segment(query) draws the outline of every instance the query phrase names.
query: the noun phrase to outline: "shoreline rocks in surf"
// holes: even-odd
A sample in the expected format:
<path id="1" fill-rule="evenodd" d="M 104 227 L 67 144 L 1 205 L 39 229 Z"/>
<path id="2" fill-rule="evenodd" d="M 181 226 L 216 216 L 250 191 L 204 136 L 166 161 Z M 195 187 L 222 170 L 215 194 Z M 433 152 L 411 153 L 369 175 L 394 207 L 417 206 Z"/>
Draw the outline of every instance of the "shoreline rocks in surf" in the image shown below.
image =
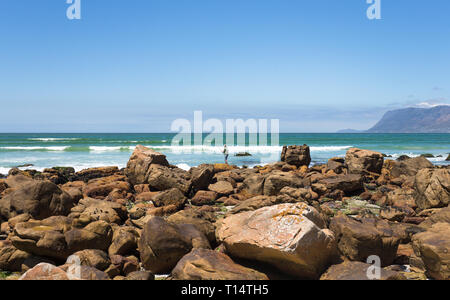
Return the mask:
<path id="1" fill-rule="evenodd" d="M 283 148 L 280 162 L 252 168 L 244 168 L 223 164 L 205 164 L 186 170 L 170 164 L 165 155 L 142 146 L 136 147 L 126 167 L 97 167 L 76 172 L 73 168 L 49 168 L 42 171 L 12 169 L 5 178 L 0 179 L 0 271 L 18 273 L 10 278 L 33 279 L 75 279 L 68 271 L 77 259 L 81 265 L 81 279 L 153 280 L 156 275 L 171 274 L 167 279 L 238 279 L 366 279 L 367 258 L 375 254 L 381 259 L 383 279 L 450 279 L 449 263 L 450 235 L 450 166 L 433 166 L 425 157 L 405 158 L 400 161 L 386 159 L 381 153 L 355 148 L 349 149 L 345 158 L 332 158 L 325 164 L 311 166 L 310 147 L 303 145 Z M 410 265 L 408 272 L 396 265 Z"/>

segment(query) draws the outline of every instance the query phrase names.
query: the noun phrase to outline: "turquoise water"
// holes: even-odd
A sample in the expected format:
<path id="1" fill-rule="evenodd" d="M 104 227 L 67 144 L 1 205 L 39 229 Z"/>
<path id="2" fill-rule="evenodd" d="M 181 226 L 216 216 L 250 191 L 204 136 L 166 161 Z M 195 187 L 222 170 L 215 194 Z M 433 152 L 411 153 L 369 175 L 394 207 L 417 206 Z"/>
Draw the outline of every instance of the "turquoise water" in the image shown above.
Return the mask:
<path id="1" fill-rule="evenodd" d="M 90 167 L 117 165 L 124 168 L 136 144 L 141 144 L 152 148 L 167 155 L 169 162 L 185 169 L 204 163 L 212 163 L 223 162 L 222 147 L 185 145 L 181 146 L 172 145 L 173 134 L 50 134 L 0 134 L 0 173 L 6 174 L 10 168 L 27 164 L 32 164 L 31 169 L 41 170 L 48 167 L 59 166 L 71 166 L 78 170 Z M 280 134 L 279 145 L 309 144 L 313 163 L 322 163 L 335 156 L 344 156 L 347 149 L 355 147 L 379 151 L 395 158 L 401 155 L 417 156 L 424 153 L 430 153 L 436 156 L 443 156 L 429 159 L 436 164 L 450 164 L 445 161 L 450 150 L 450 134 L 304 134 Z M 230 155 L 229 162 L 240 166 L 244 165 L 251 166 L 273 162 L 278 160 L 281 152 L 281 146 L 273 146 L 249 145 L 248 136 L 247 141 L 241 144 L 229 145 Z M 237 152 L 250 152 L 252 157 L 234 157 Z"/>

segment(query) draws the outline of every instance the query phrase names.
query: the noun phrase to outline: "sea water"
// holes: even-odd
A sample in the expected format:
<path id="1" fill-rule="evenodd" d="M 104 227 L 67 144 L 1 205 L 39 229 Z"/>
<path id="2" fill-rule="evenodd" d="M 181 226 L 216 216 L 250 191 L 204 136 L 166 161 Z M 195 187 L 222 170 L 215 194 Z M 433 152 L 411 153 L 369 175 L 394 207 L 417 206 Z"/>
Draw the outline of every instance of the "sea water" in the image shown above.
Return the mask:
<path id="1" fill-rule="evenodd" d="M 86 168 L 104 166 L 112 166 L 125 167 L 128 160 L 136 145 L 140 144 L 154 149 L 165 154 L 171 164 L 176 165 L 184 169 L 204 163 L 224 163 L 223 146 L 172 145 L 172 138 L 176 135 L 169 133 L 127 134 L 74 134 L 48 134 L 0 134 L 0 173 L 7 174 L 10 168 L 26 165 L 32 165 L 21 169 L 31 169 L 42 170 L 49 167 L 60 166 L 72 166 L 78 171 Z M 413 157 L 428 153 L 436 157 L 428 159 L 435 164 L 450 164 L 445 161 L 450 151 L 450 134 L 369 134 L 285 133 L 279 135 L 279 145 L 268 145 L 249 145 L 248 135 L 245 143 L 241 144 L 227 145 L 230 153 L 229 163 L 241 166 L 249 166 L 262 165 L 278 161 L 280 156 L 283 145 L 301 145 L 306 144 L 311 147 L 312 164 L 324 163 L 331 157 L 344 157 L 347 150 L 352 147 L 367 149 L 381 152 L 394 159 L 402 155 Z M 238 157 L 234 155 L 240 152 L 248 152 L 252 156 Z"/>

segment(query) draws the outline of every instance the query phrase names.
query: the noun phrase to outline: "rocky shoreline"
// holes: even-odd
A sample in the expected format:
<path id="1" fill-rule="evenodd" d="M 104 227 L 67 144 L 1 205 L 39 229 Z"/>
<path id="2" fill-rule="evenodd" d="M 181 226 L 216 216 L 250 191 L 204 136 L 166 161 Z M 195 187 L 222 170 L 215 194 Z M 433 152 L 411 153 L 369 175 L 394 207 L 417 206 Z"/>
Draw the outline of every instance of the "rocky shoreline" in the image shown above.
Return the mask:
<path id="1" fill-rule="evenodd" d="M 350 279 L 367 279 L 368 257 L 378 256 L 381 266 L 380 279 L 450 280 L 450 166 L 434 166 L 424 157 L 409 158 L 399 161 L 385 159 L 381 153 L 353 148 L 348 151 L 345 158 L 331 158 L 327 164 L 311 166 L 309 146 L 284 146 L 280 162 L 250 169 L 221 164 L 204 164 L 186 171 L 170 164 L 164 155 L 142 146 L 137 146 L 125 169 L 114 167 L 93 168 L 77 172 L 72 168 L 51 168 L 41 172 L 12 169 L 6 178 L 0 179 L 0 279 L 27 279 L 154 280 L 156 275 L 169 274 L 166 279 L 181 280 Z"/>

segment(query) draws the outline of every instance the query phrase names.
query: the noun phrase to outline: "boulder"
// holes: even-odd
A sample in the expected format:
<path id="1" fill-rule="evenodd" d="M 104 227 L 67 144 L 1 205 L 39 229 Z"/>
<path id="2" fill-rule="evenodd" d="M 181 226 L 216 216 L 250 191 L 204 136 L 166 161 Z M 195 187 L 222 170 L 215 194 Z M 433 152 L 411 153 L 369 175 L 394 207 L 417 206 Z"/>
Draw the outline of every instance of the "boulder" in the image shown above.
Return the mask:
<path id="1" fill-rule="evenodd" d="M 278 171 L 274 171 L 269 174 L 264 181 L 263 194 L 267 196 L 273 196 L 278 195 L 281 190 L 286 186 L 295 188 L 299 188 L 303 187 L 303 181 L 301 177 L 294 173 L 289 173 Z"/>
<path id="2" fill-rule="evenodd" d="M 369 270 L 369 274 L 372 275 L 372 271 L 368 269 L 374 266 L 369 264 L 358 262 L 346 261 L 340 264 L 331 266 L 319 279 L 324 280 L 373 280 L 367 276 Z M 380 278 L 377 280 L 407 280 L 404 276 L 398 272 L 388 270 L 381 268 L 380 271 Z"/>
<path id="3" fill-rule="evenodd" d="M 299 278 L 310 279 L 318 279 L 320 275 L 332 262 L 335 257 L 337 250 L 334 234 L 326 228 L 323 219 L 315 209 L 302 203 L 284 204 L 261 208 L 255 211 L 242 212 L 225 218 L 216 233 L 218 240 L 224 244 L 228 253 L 233 257 L 251 260 L 270 265 L 285 273 Z"/>
<path id="4" fill-rule="evenodd" d="M 217 192 L 211 191 L 198 191 L 195 195 L 191 200 L 191 203 L 194 205 L 200 206 L 205 205 L 209 205 L 214 204 L 218 196 Z"/>
<path id="5" fill-rule="evenodd" d="M 413 243 L 413 248 L 417 255 L 421 257 L 425 266 L 427 275 L 436 280 L 450 280 L 450 223 L 437 223 L 427 230 L 427 231 L 414 235 L 412 239 Z"/>
<path id="6" fill-rule="evenodd" d="M 242 190 L 246 192 L 247 194 L 256 196 L 257 195 L 263 195 L 264 189 L 264 185 L 265 177 L 261 175 L 257 174 L 256 174 L 248 176 L 244 179 L 243 183 Z"/>
<path id="7" fill-rule="evenodd" d="M 61 215 L 65 215 L 69 214 L 71 208 L 75 205 L 74 200 L 70 195 L 63 191 L 56 185 L 48 181 L 30 181 L 25 183 L 12 192 L 0 199 L 0 214 L 2 214 L 4 218 L 8 219 L 24 213 L 28 213 L 36 219 L 44 219 L 51 216 Z"/>
<path id="8" fill-rule="evenodd" d="M 82 229 L 75 228 L 64 233 L 65 240 L 69 251 L 71 253 L 86 249 L 96 249 L 106 251 L 108 251 L 109 246 L 111 245 L 113 233 L 112 229 L 110 225 L 104 221 L 98 221 L 91 223 Z"/>
<path id="9" fill-rule="evenodd" d="M 264 274 L 254 270 L 244 267 L 233 262 L 231 258 L 224 254 L 219 252 L 207 249 L 193 249 L 190 253 L 184 256 L 178 263 L 172 272 L 171 277 L 176 280 L 268 280 L 268 277 Z"/>
<path id="10" fill-rule="evenodd" d="M 333 172 L 337 174 L 341 174 L 342 173 L 345 166 L 345 161 L 343 158 L 335 157 L 330 159 L 329 159 L 327 163 L 327 170 L 333 171 Z"/>
<path id="11" fill-rule="evenodd" d="M 90 180 L 98 178 L 107 177 L 115 175 L 119 173 L 119 170 L 117 166 L 113 166 L 109 167 L 102 167 L 85 169 L 76 173 L 75 174 L 73 180 L 74 181 L 82 181 L 87 182 Z"/>
<path id="12" fill-rule="evenodd" d="M 77 252 L 70 256 L 66 264 L 69 264 L 74 261 L 74 257 L 76 257 L 78 262 L 80 266 L 86 266 L 94 268 L 103 271 L 107 269 L 110 266 L 111 262 L 106 252 L 99 250 L 89 249 L 85 249 L 87 250 L 82 250 Z"/>
<path id="13" fill-rule="evenodd" d="M 0 270 L 8 271 L 13 272 L 20 272 L 22 269 L 22 264 L 32 256 L 28 253 L 20 250 L 11 245 L 0 246 Z"/>
<path id="14" fill-rule="evenodd" d="M 40 221 L 32 220 L 22 223 L 18 223 L 15 227 L 11 239 L 13 245 L 18 249 L 37 256 L 48 257 L 57 260 L 65 260 L 71 253 L 68 249 L 64 234 L 66 231 L 71 230 L 71 219 L 59 216 L 61 217 L 51 217 Z"/>
<path id="15" fill-rule="evenodd" d="M 208 189 L 216 193 L 220 196 L 227 196 L 233 193 L 234 191 L 232 184 L 226 181 L 219 181 L 219 182 L 209 185 Z"/>
<path id="16" fill-rule="evenodd" d="M 189 191 L 191 183 L 189 179 L 189 173 L 181 169 L 177 168 L 170 168 L 165 166 L 152 164 L 148 170 L 148 174 L 146 182 L 152 190 L 158 191 L 162 191 L 173 188 L 178 188 L 182 193 L 186 195 Z"/>
<path id="17" fill-rule="evenodd" d="M 113 228 L 113 233 L 112 242 L 108 250 L 109 256 L 116 255 L 122 255 L 122 256 L 135 253 L 137 249 L 137 243 L 139 238 L 139 234 L 134 227 L 126 226 L 121 227 L 117 227 Z"/>
<path id="18" fill-rule="evenodd" d="M 440 209 L 434 209 L 430 216 L 423 222 L 420 225 L 420 227 L 425 228 L 431 228 L 434 224 L 439 223 L 450 223 L 450 206 L 448 206 L 448 207 Z"/>
<path id="19" fill-rule="evenodd" d="M 194 193 L 201 190 L 206 190 L 211 182 L 214 175 L 214 166 L 212 165 L 204 164 L 197 167 L 195 167 L 191 168 L 189 172 L 191 177 L 192 183 L 192 189 Z"/>
<path id="20" fill-rule="evenodd" d="M 390 265 L 394 262 L 400 240 L 396 235 L 394 231 L 385 220 L 370 218 L 355 219 L 339 214 L 331 220 L 329 228 L 334 232 L 337 239 L 340 252 L 351 260 L 356 261 L 366 262 L 367 258 L 373 255 L 379 256 L 381 260 L 382 266 L 386 266 Z"/>
<path id="21" fill-rule="evenodd" d="M 70 275 L 63 270 L 51 264 L 46 263 L 42 263 L 37 265 L 33 268 L 29 270 L 21 276 L 19 280 L 31 280 L 38 281 L 59 280 L 57 281 L 64 280 L 69 280 L 73 279 Z"/>
<path id="22" fill-rule="evenodd" d="M 419 170 L 427 168 L 432 168 L 433 164 L 427 159 L 423 157 L 416 157 L 414 158 L 407 158 L 399 161 L 389 161 L 388 169 L 391 177 L 394 178 L 400 177 L 401 175 L 410 176 L 415 176 Z"/>
<path id="23" fill-rule="evenodd" d="M 309 146 L 305 145 L 301 146 L 284 146 L 282 150 L 281 157 L 281 161 L 299 167 L 304 166 L 308 166 L 311 162 L 310 150 Z"/>
<path id="24" fill-rule="evenodd" d="M 12 244 L 18 249 L 37 256 L 48 257 L 60 261 L 65 261 L 67 257 L 76 252 L 86 249 L 92 249 L 107 250 L 111 243 L 112 233 L 110 225 L 102 221 L 94 222 L 82 229 L 72 228 L 70 219 L 66 217 L 51 217 L 40 221 L 31 220 L 24 223 L 19 223 L 15 226 L 13 234 L 11 238 Z"/>
<path id="25" fill-rule="evenodd" d="M 168 217 L 167 220 L 172 223 L 181 225 L 184 224 L 190 224 L 192 225 L 206 236 L 211 245 L 216 245 L 215 229 L 216 229 L 214 224 L 216 220 L 216 215 L 212 212 L 207 211 L 195 208 L 191 208 L 180 211 Z"/>
<path id="26" fill-rule="evenodd" d="M 125 280 L 140 281 L 148 281 L 155 280 L 155 276 L 152 273 L 143 271 L 137 271 L 129 273 L 125 279 Z"/>
<path id="27" fill-rule="evenodd" d="M 177 188 L 173 188 L 168 190 L 161 192 L 155 196 L 154 196 L 152 200 L 155 206 L 157 207 L 173 205 L 177 207 L 177 209 L 179 209 L 183 207 L 187 199 L 181 191 Z"/>
<path id="28" fill-rule="evenodd" d="M 288 203 L 293 203 L 300 202 L 296 199 L 285 195 L 278 196 L 257 196 L 246 200 L 242 202 L 235 207 L 230 211 L 230 214 L 235 214 L 247 211 L 253 211 L 264 207 L 271 206 L 279 204 Z"/>
<path id="29" fill-rule="evenodd" d="M 165 274 L 170 272 L 184 255 L 188 253 L 194 248 L 210 248 L 209 242 L 203 233 L 197 230 L 194 225 L 186 224 L 173 224 L 166 221 L 160 217 L 152 217 L 146 224 L 143 230 L 138 244 L 143 267 L 147 270 L 155 274 Z"/>
<path id="30" fill-rule="evenodd" d="M 128 162 L 125 170 L 125 174 L 128 178 L 129 182 L 133 185 L 147 183 L 150 171 L 150 166 L 154 164 L 164 166 L 169 166 L 166 156 L 149 148 L 145 147 L 141 145 L 137 145 L 135 149 Z"/>
<path id="31" fill-rule="evenodd" d="M 448 206 L 450 202 L 450 169 L 448 168 L 442 169 L 423 169 L 418 172 L 416 176 L 415 181 L 416 196 L 415 198 L 417 206 L 421 209 L 437 208 L 442 207 Z"/>
<path id="32" fill-rule="evenodd" d="M 345 162 L 348 168 L 349 173 L 354 174 L 358 174 L 368 172 L 380 174 L 383 164 L 384 159 L 382 153 L 372 151 L 368 150 L 364 150 L 356 148 L 351 148 L 346 152 Z"/>
<path id="33" fill-rule="evenodd" d="M 69 215 L 70 218 L 76 219 L 76 222 L 82 225 L 86 225 L 92 222 L 101 220 L 108 223 L 112 223 L 121 224 L 127 217 L 127 212 L 126 207 L 118 203 L 95 199 L 90 198 L 86 198 L 79 201 L 78 205 L 72 209 Z"/>
<path id="34" fill-rule="evenodd" d="M 114 175 L 112 176 L 104 177 L 90 180 L 84 188 L 83 190 L 84 196 L 97 199 L 102 199 L 106 198 L 109 194 L 115 190 L 125 195 L 131 191 L 131 185 L 126 181 L 126 177 L 122 175 Z"/>
<path id="35" fill-rule="evenodd" d="M 341 175 L 329 177 L 322 179 L 317 183 L 324 185 L 328 191 L 340 190 L 347 194 L 352 194 L 363 190 L 363 179 L 361 175 L 357 174 L 350 174 L 346 175 Z"/>

